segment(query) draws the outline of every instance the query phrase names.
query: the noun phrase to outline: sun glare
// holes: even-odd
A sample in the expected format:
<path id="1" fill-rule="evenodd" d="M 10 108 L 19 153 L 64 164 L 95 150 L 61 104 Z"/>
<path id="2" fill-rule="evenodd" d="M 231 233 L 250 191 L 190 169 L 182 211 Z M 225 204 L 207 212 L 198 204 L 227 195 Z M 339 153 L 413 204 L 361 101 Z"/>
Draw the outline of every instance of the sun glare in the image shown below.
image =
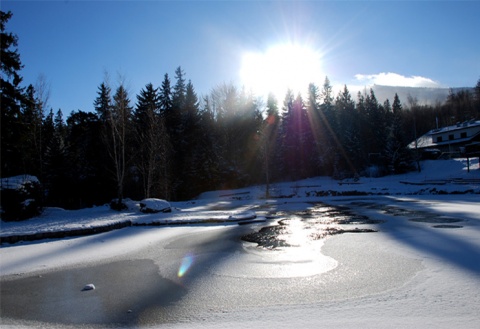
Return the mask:
<path id="1" fill-rule="evenodd" d="M 287 90 L 290 89 L 295 93 L 306 91 L 309 83 L 323 80 L 322 74 L 321 59 L 320 53 L 307 46 L 292 44 L 283 44 L 274 46 L 261 53 L 255 53 L 251 52 L 244 54 L 241 67 L 240 76 L 244 85 L 258 95 L 263 96 L 271 92 L 276 96 L 278 101 L 283 101 Z"/>

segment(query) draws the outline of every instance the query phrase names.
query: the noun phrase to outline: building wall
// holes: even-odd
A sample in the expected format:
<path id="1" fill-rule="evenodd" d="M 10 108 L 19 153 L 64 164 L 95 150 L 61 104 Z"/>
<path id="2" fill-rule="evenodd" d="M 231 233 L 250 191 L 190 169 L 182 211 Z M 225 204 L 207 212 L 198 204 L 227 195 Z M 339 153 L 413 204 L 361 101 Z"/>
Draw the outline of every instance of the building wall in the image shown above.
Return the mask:
<path id="1" fill-rule="evenodd" d="M 476 135 L 476 134 L 480 133 L 480 125 L 472 125 L 464 127 L 455 127 L 449 130 L 445 129 L 440 132 L 432 133 L 432 143 L 439 143 L 458 140 L 461 139 L 469 139 Z"/>

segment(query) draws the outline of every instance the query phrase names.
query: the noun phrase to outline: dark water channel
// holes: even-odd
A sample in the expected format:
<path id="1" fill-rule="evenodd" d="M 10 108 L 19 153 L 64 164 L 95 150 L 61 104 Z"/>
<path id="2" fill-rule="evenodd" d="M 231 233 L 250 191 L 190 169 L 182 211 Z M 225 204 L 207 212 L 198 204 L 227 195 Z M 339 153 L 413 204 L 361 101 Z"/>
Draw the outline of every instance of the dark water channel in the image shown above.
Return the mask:
<path id="1" fill-rule="evenodd" d="M 406 209 L 402 207 L 396 206 L 384 205 L 375 203 L 365 202 L 352 202 L 351 204 L 355 206 L 359 206 L 370 209 L 374 209 L 379 210 L 384 213 L 396 217 L 404 217 L 413 222 L 429 224 L 436 224 L 431 227 L 436 228 L 463 228 L 463 225 L 451 224 L 465 221 L 463 219 L 450 217 L 447 216 L 420 210 Z"/>
<path id="2" fill-rule="evenodd" d="M 312 207 L 306 210 L 298 211 L 281 211 L 272 213 L 269 215 L 279 218 L 276 225 L 266 226 L 257 231 L 242 236 L 242 240 L 249 242 L 257 243 L 259 247 L 270 249 L 274 249 L 286 247 L 297 247 L 302 243 L 306 243 L 324 238 L 329 235 L 333 235 L 345 233 L 365 233 L 376 232 L 376 230 L 369 228 L 359 228 L 358 225 L 373 225 L 382 223 L 385 221 L 372 219 L 363 215 L 356 214 L 348 207 L 333 206 L 320 203 L 315 203 Z M 297 238 L 301 235 L 301 239 Z"/>

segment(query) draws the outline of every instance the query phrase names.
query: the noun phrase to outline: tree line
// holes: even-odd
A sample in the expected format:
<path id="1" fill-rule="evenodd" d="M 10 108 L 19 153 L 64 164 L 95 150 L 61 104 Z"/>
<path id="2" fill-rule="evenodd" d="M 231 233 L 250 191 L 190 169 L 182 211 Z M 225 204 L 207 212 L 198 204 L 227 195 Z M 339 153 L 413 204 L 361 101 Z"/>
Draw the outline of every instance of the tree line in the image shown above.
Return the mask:
<path id="1" fill-rule="evenodd" d="M 171 200 L 186 200 L 208 190 L 233 188 L 324 175 L 338 179 L 363 175 L 397 174 L 415 169 L 416 153 L 407 146 L 414 138 L 434 128 L 437 122 L 442 126 L 480 117 L 480 79 L 474 89 L 451 93 L 446 103 L 432 106 L 420 105 L 411 97 L 404 104 L 395 93 L 392 101 L 379 102 L 372 90 L 361 92 L 353 97 L 346 86 L 336 96 L 327 76 L 321 87 L 311 83 L 305 96 L 287 91 L 284 100 L 277 100 L 271 93 L 266 100 L 232 84 L 224 84 L 213 88 L 209 94 L 199 97 L 183 69 L 178 67 L 172 80 L 166 73 L 160 86 L 147 83 L 136 96 L 130 95 L 122 81 L 113 86 L 107 80 L 100 82 L 90 111 L 74 111 L 64 118 L 61 110 L 46 109 L 45 91 L 42 84 L 22 86 L 21 65 L 16 36 L 5 31 L 5 25 L 12 14 L 1 12 L 1 130 L 1 177 L 25 174 L 37 176 L 42 184 L 43 204 L 73 209 L 114 201 L 111 206 L 122 210 L 124 198 L 140 199 L 153 197 Z"/>

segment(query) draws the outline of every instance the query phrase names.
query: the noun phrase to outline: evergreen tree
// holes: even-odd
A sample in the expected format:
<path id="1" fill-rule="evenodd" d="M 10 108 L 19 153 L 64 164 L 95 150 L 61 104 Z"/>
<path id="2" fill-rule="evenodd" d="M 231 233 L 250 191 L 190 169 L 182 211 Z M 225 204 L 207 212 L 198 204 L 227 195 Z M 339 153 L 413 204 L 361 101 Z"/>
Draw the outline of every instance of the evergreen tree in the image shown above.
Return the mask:
<path id="1" fill-rule="evenodd" d="M 474 102 L 475 116 L 476 120 L 480 118 L 480 79 L 478 79 L 473 91 L 474 95 L 473 94 Z"/>
<path id="2" fill-rule="evenodd" d="M 183 69 L 179 66 L 175 71 L 175 76 L 176 82 L 173 89 L 172 98 L 172 105 L 174 108 L 181 109 L 185 106 L 186 92 L 187 85 L 186 87 L 185 73 Z"/>
<path id="3" fill-rule="evenodd" d="M 131 128 L 131 122 L 132 108 L 130 105 L 130 101 L 125 87 L 121 84 L 116 90 L 113 100 L 112 112 L 109 117 L 109 125 L 111 137 L 111 143 L 109 146 L 109 153 L 113 161 L 113 166 L 116 184 L 117 184 L 117 201 L 111 205 L 120 211 L 124 206 L 123 204 L 124 190 L 129 159 L 129 147 Z"/>
<path id="4" fill-rule="evenodd" d="M 278 102 L 273 93 L 269 93 L 267 100 L 266 111 L 266 117 L 263 126 L 263 136 L 265 139 L 264 143 L 265 151 L 265 162 L 264 167 L 266 172 L 265 173 L 268 181 L 277 179 L 280 177 L 280 173 L 275 164 L 277 162 L 280 143 L 280 125 L 281 119 L 279 111 Z"/>
<path id="5" fill-rule="evenodd" d="M 370 147 L 369 142 L 371 134 L 370 128 L 369 118 L 367 113 L 366 98 L 366 91 L 362 92 L 359 91 L 357 94 L 356 111 L 358 115 L 359 129 L 359 138 L 361 142 L 361 146 L 360 151 L 361 158 L 357 159 L 358 163 L 358 166 L 364 169 L 367 167 L 369 159 L 368 155 L 370 151 Z"/>
<path id="6" fill-rule="evenodd" d="M 236 143 L 238 136 L 235 129 L 236 117 L 238 113 L 238 91 L 236 87 L 231 84 L 223 84 L 213 89 L 211 93 L 210 104 L 211 109 L 216 125 L 218 140 L 217 142 L 219 154 L 221 177 L 226 187 L 238 186 L 239 178 L 241 176 L 239 160 L 239 154 Z"/>
<path id="7" fill-rule="evenodd" d="M 170 175 L 172 180 L 170 186 L 171 194 L 174 199 L 178 199 L 181 193 L 180 190 L 183 183 L 184 182 L 182 168 L 183 170 L 183 162 L 185 155 L 185 149 L 183 144 L 184 138 L 183 134 L 185 130 L 184 122 L 185 114 L 184 116 L 185 108 L 186 92 L 185 73 L 179 66 L 175 71 L 175 77 L 176 81 L 172 93 L 172 107 L 165 112 L 165 121 L 169 138 L 172 148 L 172 152 L 171 157 L 172 159 Z"/>
<path id="8" fill-rule="evenodd" d="M 58 139 L 60 144 L 64 144 L 66 135 L 66 128 L 65 123 L 63 117 L 63 113 L 61 109 L 59 109 L 56 114 L 54 119 L 55 135 L 57 139 Z"/>
<path id="9" fill-rule="evenodd" d="M 54 114 L 52 109 L 50 109 L 49 113 L 44 119 L 42 125 L 42 143 L 41 148 L 43 162 L 42 160 L 44 166 L 46 161 L 45 156 L 48 152 L 48 150 L 51 145 L 56 137 L 56 126 L 55 119 L 59 120 Z"/>
<path id="10" fill-rule="evenodd" d="M 38 117 L 37 106 L 35 100 L 35 91 L 33 86 L 29 85 L 26 90 L 24 96 L 24 100 L 21 109 L 21 113 L 19 117 L 21 121 L 20 132 L 20 139 L 17 145 L 21 150 L 22 172 L 37 176 L 40 176 L 40 166 L 38 160 L 40 156 L 40 145 L 41 135 L 40 135 L 43 116 Z"/>
<path id="11" fill-rule="evenodd" d="M 261 172 L 257 169 L 262 166 L 262 158 L 258 151 L 259 151 L 261 139 L 259 135 L 261 132 L 263 120 L 263 116 L 260 110 L 258 101 L 254 96 L 252 92 L 247 92 L 244 87 L 239 96 L 239 111 L 235 120 L 237 123 L 236 131 L 235 135 L 238 136 L 237 141 L 238 148 L 236 149 L 239 154 L 241 170 L 245 176 L 243 184 L 252 184 L 259 181 Z"/>
<path id="12" fill-rule="evenodd" d="M 408 142 L 405 137 L 403 126 L 403 112 L 401 103 L 397 94 L 395 94 L 394 101 L 392 107 L 392 117 L 391 124 L 389 128 L 389 133 L 386 145 L 386 156 L 388 165 L 395 174 L 402 173 L 412 169 L 411 161 L 412 162 L 411 155 L 407 146 Z"/>
<path id="13" fill-rule="evenodd" d="M 23 68 L 17 48 L 18 44 L 18 37 L 14 34 L 6 31 L 6 25 L 12 16 L 11 12 L 0 11 L 0 16 L 1 50 L 1 70 L 4 75 L 1 76 L 2 86 L 2 91 L 8 91 L 11 93 L 2 93 L 2 96 L 15 103 L 21 98 L 21 89 L 19 86 L 23 79 L 18 72 Z M 6 98 L 8 97 L 14 97 L 12 98 Z"/>
<path id="14" fill-rule="evenodd" d="M 419 107 L 417 98 L 410 95 L 409 95 L 407 99 L 409 104 L 409 108 L 412 119 L 413 135 L 411 139 L 413 140 L 415 145 L 414 152 L 414 160 L 415 160 L 418 172 L 421 172 L 420 160 L 421 156 L 419 151 L 418 148 L 418 137 L 420 136 L 418 127 L 421 120 L 418 120 L 417 115 L 418 117 L 419 111 Z"/>
<path id="15" fill-rule="evenodd" d="M 375 136 L 375 131 L 380 128 L 375 125 L 378 120 L 379 108 L 378 110 L 379 105 L 374 93 L 373 89 L 370 89 L 370 93 L 366 95 L 365 100 L 365 117 L 367 125 L 366 130 L 367 128 L 367 137 L 365 141 L 368 145 L 367 152 L 368 150 L 369 155 L 380 152 L 380 146 L 377 142 Z"/>
<path id="16" fill-rule="evenodd" d="M 280 173 L 280 177 L 286 178 L 290 178 L 292 175 L 292 168 L 290 168 L 290 163 L 286 163 L 287 154 L 292 152 L 290 143 L 288 141 L 289 128 L 293 111 L 293 107 L 294 97 L 292 90 L 288 89 L 285 95 L 283 102 L 282 108 L 280 113 L 281 117 L 279 129 L 278 148 L 278 153 L 277 157 L 278 165 L 278 169 Z"/>
<path id="17" fill-rule="evenodd" d="M 162 114 L 164 114 L 170 111 L 173 108 L 172 99 L 171 85 L 170 80 L 168 74 L 165 74 L 159 92 L 159 96 L 160 108 Z"/>
<path id="18" fill-rule="evenodd" d="M 340 159 L 339 150 L 339 143 L 337 135 L 338 127 L 337 119 L 335 109 L 333 102 L 334 100 L 333 89 L 327 76 L 323 85 L 323 88 L 320 94 L 320 115 L 321 121 L 320 128 L 324 137 L 322 145 L 322 162 L 327 174 L 332 174 L 337 175 L 339 170 L 339 163 Z"/>
<path id="19" fill-rule="evenodd" d="M 334 105 L 333 104 L 334 99 L 333 88 L 328 77 L 325 77 L 325 78 L 322 91 L 321 92 L 320 98 L 321 98 L 323 105 L 330 106 Z"/>
<path id="20" fill-rule="evenodd" d="M 225 187 L 242 186 L 256 179 L 258 170 L 253 169 L 260 164 L 258 154 L 258 132 L 261 128 L 263 118 L 259 109 L 259 105 L 252 93 L 247 93 L 244 88 L 241 92 L 233 84 L 223 84 L 213 89 L 209 98 L 207 98 L 209 110 L 215 121 L 215 133 L 218 138 L 215 144 L 216 149 L 218 150 L 221 174 L 225 183 Z"/>
<path id="21" fill-rule="evenodd" d="M 21 118 L 23 126 L 21 130 L 22 134 L 22 144 L 18 145 L 22 150 L 22 156 L 24 172 L 37 176 L 43 184 L 44 180 L 44 155 L 47 146 L 53 135 L 53 113 L 50 113 L 51 117 L 45 116 L 45 110 L 48 102 L 49 92 L 45 80 L 42 75 L 38 80 L 35 87 L 29 85 L 23 97 Z"/>
<path id="22" fill-rule="evenodd" d="M 173 189 L 172 190 L 174 168 L 175 162 L 173 161 L 174 151 L 172 144 L 172 139 L 175 135 L 174 122 L 177 121 L 174 117 L 174 113 L 172 99 L 171 83 L 168 74 L 165 74 L 159 91 L 160 111 L 160 117 L 159 126 L 162 130 L 161 135 L 166 137 L 161 139 L 161 143 L 160 147 L 163 151 L 165 155 L 165 161 L 161 166 L 159 182 L 160 194 L 162 196 L 166 199 L 170 199 L 172 197 Z"/>
<path id="23" fill-rule="evenodd" d="M 66 133 L 66 169 L 64 186 L 67 186 L 67 191 L 62 200 L 63 207 L 70 209 L 76 209 L 95 205 L 104 204 L 112 199 L 116 194 L 116 184 L 111 173 L 111 160 L 106 149 L 105 141 L 102 130 L 104 124 L 94 112 L 73 111 L 67 119 Z"/>
<path id="24" fill-rule="evenodd" d="M 94 142 L 90 140 L 95 135 L 91 128 L 97 126 L 98 131 L 99 142 L 97 146 L 99 153 L 98 171 L 102 173 L 109 173 L 105 176 L 109 178 L 108 182 L 113 181 L 116 176 L 115 170 L 112 169 L 114 160 L 114 149 L 113 145 L 116 143 L 114 123 L 115 119 L 111 88 L 105 80 L 98 88 L 97 96 L 93 103 L 96 114 L 95 116 L 87 116 L 80 111 L 71 117 L 70 121 L 75 129 L 73 133 L 73 143 L 81 148 L 78 155 L 84 154 L 86 157 L 92 153 L 89 147 Z M 96 171 L 89 167 L 95 163 L 95 162 L 87 158 L 85 165 L 89 173 L 84 174 L 88 181 L 90 177 Z M 77 140 L 77 133 L 81 132 L 87 133 L 87 140 L 85 144 Z M 79 194 L 77 202 L 83 202 L 84 196 Z M 78 184 L 83 186 L 84 182 L 78 180 Z M 78 171 L 83 171 L 80 167 Z M 77 154 L 72 155 L 75 158 Z M 109 192 L 107 195 L 112 196 Z M 105 185 L 110 187 L 110 184 Z"/>
<path id="25" fill-rule="evenodd" d="M 339 164 L 339 170 L 344 171 L 346 175 L 355 176 L 360 172 L 363 166 L 362 155 L 362 149 L 360 133 L 359 115 L 355 107 L 355 103 L 350 94 L 346 85 L 345 84 L 343 91 L 338 94 L 335 103 L 335 107 L 338 114 L 338 135 L 341 147 L 342 160 Z"/>
<path id="26" fill-rule="evenodd" d="M 175 148 L 175 152 L 179 152 L 181 148 L 181 136 L 184 130 L 183 121 L 185 106 L 186 93 L 185 72 L 179 66 L 175 71 L 175 78 L 176 80 L 171 97 L 171 101 L 172 105 L 169 112 L 166 113 L 166 120 L 167 126 L 172 143 Z"/>
<path id="27" fill-rule="evenodd" d="M 196 137 L 198 143 L 196 155 L 197 167 L 197 180 L 199 191 L 205 191 L 216 188 L 221 186 L 222 179 L 221 156 L 221 150 L 219 142 L 220 138 L 220 134 L 218 132 L 218 126 L 215 121 L 215 117 L 211 105 L 210 97 L 205 96 L 203 102 L 204 105 L 200 115 L 199 131 Z"/>
<path id="28" fill-rule="evenodd" d="M 266 107 L 266 120 L 269 125 L 278 125 L 280 120 L 280 116 L 278 106 L 278 102 L 274 94 L 273 93 L 269 93 L 268 95 Z"/>
<path id="29" fill-rule="evenodd" d="M 20 148 L 22 136 L 25 128 L 22 119 L 21 107 L 24 100 L 24 89 L 20 85 L 23 79 L 19 73 L 23 67 L 17 47 L 18 40 L 17 36 L 12 33 L 6 31 L 6 25 L 12 16 L 12 12 L 6 12 L 0 11 L 0 52 L 1 64 L 0 68 L 1 74 L 0 88 L 1 122 L 1 168 L 0 176 L 7 177 L 12 175 L 25 174 L 25 168 L 22 162 L 23 155 Z"/>
<path id="30" fill-rule="evenodd" d="M 393 109 L 389 99 L 386 99 L 384 102 L 383 106 L 383 110 L 385 117 L 385 123 L 387 126 L 387 131 L 389 126 L 390 127 L 392 123 L 393 117 Z M 395 99 L 394 100 L 395 102 Z"/>
<path id="31" fill-rule="evenodd" d="M 445 105 L 446 107 L 450 107 L 450 111 L 453 113 L 456 122 L 464 122 L 469 120 L 474 119 L 480 115 L 480 112 L 476 109 L 475 104 L 475 95 L 468 90 L 460 90 L 455 93 L 454 92 L 450 92 Z"/>
<path id="32" fill-rule="evenodd" d="M 270 196 L 269 186 L 271 181 L 280 177 L 277 167 L 274 165 L 279 148 L 279 138 L 280 116 L 278 108 L 278 103 L 273 93 L 269 93 L 266 106 L 266 116 L 264 122 L 263 120 L 262 129 L 260 135 L 260 142 L 261 158 L 263 161 L 263 166 L 266 188 L 266 199 Z"/>
<path id="33" fill-rule="evenodd" d="M 98 95 L 94 102 L 94 107 L 97 114 L 101 122 L 106 125 L 109 119 L 112 109 L 111 88 L 105 83 L 107 82 L 102 82 L 98 89 L 97 93 Z"/>
<path id="34" fill-rule="evenodd" d="M 195 130 L 198 126 L 199 114 L 199 104 L 198 97 L 194 89 L 192 82 L 189 80 L 186 87 L 185 99 L 183 121 L 182 119 L 185 129 L 186 133 L 193 137 L 195 134 Z"/>
<path id="35" fill-rule="evenodd" d="M 189 80 L 186 86 L 185 98 L 182 119 L 183 132 L 181 138 L 182 154 L 181 152 L 182 158 L 180 162 L 182 177 L 182 183 L 179 189 L 180 191 L 180 196 L 182 199 L 194 197 L 201 191 L 199 185 L 198 175 L 201 167 L 197 160 L 201 158 L 198 140 L 197 137 L 200 132 L 200 127 L 199 104 L 198 98 L 191 81 Z"/>
<path id="36" fill-rule="evenodd" d="M 64 201 L 65 197 L 70 194 L 69 189 L 72 187 L 68 185 L 69 180 L 67 174 L 69 170 L 67 161 L 66 136 L 67 131 L 63 119 L 63 115 L 61 110 L 58 110 L 54 118 L 52 110 L 45 121 L 45 126 L 51 126 L 52 130 L 52 135 L 46 147 L 45 157 L 46 175 L 46 186 L 49 192 L 48 195 L 48 204 L 51 205 L 61 207 L 65 207 L 66 205 Z"/>
<path id="37" fill-rule="evenodd" d="M 307 177 L 311 174 L 312 170 L 311 168 L 312 164 L 309 157 L 312 151 L 312 134 L 307 111 L 300 93 L 294 100 L 293 95 L 290 90 L 286 96 L 284 103 L 284 110 L 282 120 L 282 144 L 283 162 L 285 166 L 285 174 L 292 179 L 299 179 Z"/>
<path id="38" fill-rule="evenodd" d="M 109 154 L 109 149 L 111 144 L 113 143 L 112 138 L 111 115 L 112 117 L 113 108 L 111 92 L 111 88 L 106 82 L 102 82 L 98 88 L 97 96 L 93 103 L 96 114 L 96 116 L 99 120 L 100 124 L 100 133 L 102 144 L 101 150 L 106 154 Z M 105 161 L 105 167 L 108 168 L 109 167 L 106 163 L 109 161 Z M 108 159 L 107 155 L 104 159 Z"/>
<path id="39" fill-rule="evenodd" d="M 150 198 L 154 194 L 158 195 L 154 189 L 155 185 L 158 181 L 159 171 L 161 164 L 165 162 L 166 154 L 162 154 L 161 144 L 162 138 L 166 138 L 166 135 L 162 136 L 163 129 L 160 126 L 160 104 L 158 92 L 150 82 L 137 96 L 137 105 L 133 115 L 136 149 L 134 160 L 136 167 L 140 174 L 143 187 L 143 198 Z"/>
<path id="40" fill-rule="evenodd" d="M 383 107 L 379 105 L 375 95 L 373 89 L 370 89 L 370 94 L 367 95 L 365 99 L 366 139 L 364 140 L 367 145 L 367 151 L 369 158 L 370 165 L 384 166 L 383 157 L 384 148 L 387 137 L 387 127 L 386 120 L 387 118 L 386 113 Z"/>
<path id="41" fill-rule="evenodd" d="M 311 155 L 311 160 L 315 170 L 316 175 L 322 174 L 325 167 L 325 158 L 327 142 L 327 132 L 326 119 L 323 112 L 321 110 L 320 102 L 321 96 L 319 88 L 314 84 L 310 82 L 308 89 L 308 97 L 306 107 L 312 130 L 312 143 L 314 143 L 314 149 Z"/>

